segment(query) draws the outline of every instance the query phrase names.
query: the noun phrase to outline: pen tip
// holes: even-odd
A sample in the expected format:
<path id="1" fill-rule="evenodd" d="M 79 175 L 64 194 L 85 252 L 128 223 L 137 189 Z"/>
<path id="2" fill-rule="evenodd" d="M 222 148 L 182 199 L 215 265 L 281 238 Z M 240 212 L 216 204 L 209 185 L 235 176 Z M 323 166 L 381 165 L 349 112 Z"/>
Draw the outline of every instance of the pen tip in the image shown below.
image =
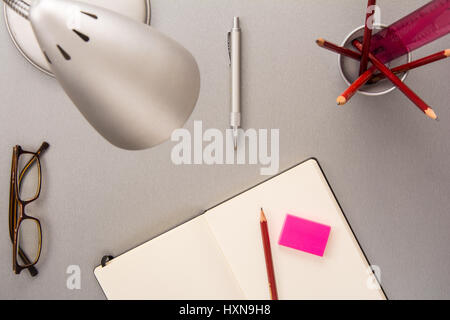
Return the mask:
<path id="1" fill-rule="evenodd" d="M 234 17 L 234 26 L 235 28 L 239 28 L 240 24 L 239 17 Z"/>

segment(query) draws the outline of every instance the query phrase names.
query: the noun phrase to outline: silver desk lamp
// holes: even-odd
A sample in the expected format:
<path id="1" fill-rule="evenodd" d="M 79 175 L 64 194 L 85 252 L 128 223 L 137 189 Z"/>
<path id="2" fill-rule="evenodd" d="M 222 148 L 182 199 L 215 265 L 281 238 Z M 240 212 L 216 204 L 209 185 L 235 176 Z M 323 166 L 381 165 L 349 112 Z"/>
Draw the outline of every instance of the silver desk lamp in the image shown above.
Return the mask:
<path id="1" fill-rule="evenodd" d="M 153 28 L 106 9 L 73 0 L 35 0 L 29 5 L 21 0 L 2 0 L 22 17 L 29 20 L 40 47 L 47 60 L 52 72 L 65 91 L 84 116 L 99 133 L 114 145 L 129 150 L 139 150 L 149 148 L 159 144 L 168 139 L 174 129 L 182 127 L 192 113 L 198 98 L 200 87 L 200 76 L 197 64 L 193 56 L 182 46 Z"/>

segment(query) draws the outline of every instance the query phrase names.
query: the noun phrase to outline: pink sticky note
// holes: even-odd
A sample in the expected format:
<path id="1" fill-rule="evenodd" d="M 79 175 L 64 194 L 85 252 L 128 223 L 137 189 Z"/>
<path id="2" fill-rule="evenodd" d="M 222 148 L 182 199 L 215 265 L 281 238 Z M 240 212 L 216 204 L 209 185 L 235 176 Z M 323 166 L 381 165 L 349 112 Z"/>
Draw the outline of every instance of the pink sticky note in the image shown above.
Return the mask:
<path id="1" fill-rule="evenodd" d="M 328 240 L 331 227 L 329 226 L 318 223 L 287 214 L 282 231 L 278 243 L 281 245 L 316 255 L 322 257 L 324 253 Z"/>

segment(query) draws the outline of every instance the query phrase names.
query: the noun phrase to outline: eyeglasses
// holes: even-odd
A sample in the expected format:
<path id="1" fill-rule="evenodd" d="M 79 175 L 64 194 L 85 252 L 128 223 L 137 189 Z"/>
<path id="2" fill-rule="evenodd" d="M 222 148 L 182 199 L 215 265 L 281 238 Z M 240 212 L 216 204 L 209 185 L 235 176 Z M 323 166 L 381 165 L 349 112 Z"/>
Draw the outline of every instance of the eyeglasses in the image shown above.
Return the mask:
<path id="1" fill-rule="evenodd" d="M 18 275 L 22 270 L 27 269 L 33 277 L 37 275 L 38 271 L 35 267 L 40 257 L 42 245 L 42 232 L 41 225 L 39 220 L 26 214 L 25 210 L 26 206 L 38 199 L 40 195 L 42 182 L 42 173 L 40 159 L 40 155 L 48 149 L 49 144 L 45 141 L 37 152 L 24 151 L 20 146 L 15 146 L 13 150 L 11 170 L 10 191 L 9 220 L 9 231 L 11 240 L 13 244 L 13 271 Z"/>

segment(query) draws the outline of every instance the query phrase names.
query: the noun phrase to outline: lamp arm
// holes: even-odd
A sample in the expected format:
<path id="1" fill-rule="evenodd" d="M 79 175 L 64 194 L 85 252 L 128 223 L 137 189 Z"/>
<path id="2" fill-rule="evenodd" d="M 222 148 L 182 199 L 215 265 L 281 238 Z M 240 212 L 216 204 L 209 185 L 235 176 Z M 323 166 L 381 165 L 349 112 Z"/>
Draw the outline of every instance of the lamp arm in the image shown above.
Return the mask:
<path id="1" fill-rule="evenodd" d="M 29 13 L 30 5 L 25 2 L 22 0 L 4 0 L 2 1 L 17 13 L 21 16 L 28 20 L 29 18 Z"/>

